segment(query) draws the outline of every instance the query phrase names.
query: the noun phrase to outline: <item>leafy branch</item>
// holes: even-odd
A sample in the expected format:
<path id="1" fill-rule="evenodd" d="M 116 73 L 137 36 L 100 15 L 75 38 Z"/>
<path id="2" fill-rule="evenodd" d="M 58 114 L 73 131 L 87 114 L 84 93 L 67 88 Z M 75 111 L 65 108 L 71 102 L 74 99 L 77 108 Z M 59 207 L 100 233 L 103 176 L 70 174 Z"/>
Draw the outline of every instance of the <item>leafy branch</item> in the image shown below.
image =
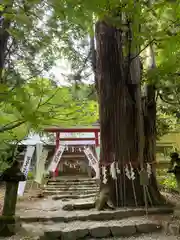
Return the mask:
<path id="1" fill-rule="evenodd" d="M 2 133 L 8 131 L 9 131 L 16 128 L 20 126 L 26 122 L 27 121 L 23 120 L 21 121 L 15 121 L 0 127 L 0 133 Z"/>

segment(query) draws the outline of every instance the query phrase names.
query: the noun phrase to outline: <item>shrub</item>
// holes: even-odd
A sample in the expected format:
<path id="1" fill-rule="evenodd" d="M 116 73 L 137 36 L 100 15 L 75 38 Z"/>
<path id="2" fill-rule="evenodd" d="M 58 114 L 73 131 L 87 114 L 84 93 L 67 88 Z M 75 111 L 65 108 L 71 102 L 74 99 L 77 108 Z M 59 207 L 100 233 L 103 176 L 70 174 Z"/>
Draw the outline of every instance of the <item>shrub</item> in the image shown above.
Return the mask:
<path id="1" fill-rule="evenodd" d="M 28 175 L 27 179 L 30 180 L 34 179 L 34 175 L 33 172 L 29 172 Z"/>
<path id="2" fill-rule="evenodd" d="M 169 190 L 173 190 L 171 189 L 175 190 L 177 189 L 177 185 L 176 180 L 174 174 L 168 173 L 167 174 L 167 169 L 158 170 L 160 169 L 158 169 L 156 173 L 158 183 L 159 183 L 160 188 L 161 188 L 168 191 Z"/>

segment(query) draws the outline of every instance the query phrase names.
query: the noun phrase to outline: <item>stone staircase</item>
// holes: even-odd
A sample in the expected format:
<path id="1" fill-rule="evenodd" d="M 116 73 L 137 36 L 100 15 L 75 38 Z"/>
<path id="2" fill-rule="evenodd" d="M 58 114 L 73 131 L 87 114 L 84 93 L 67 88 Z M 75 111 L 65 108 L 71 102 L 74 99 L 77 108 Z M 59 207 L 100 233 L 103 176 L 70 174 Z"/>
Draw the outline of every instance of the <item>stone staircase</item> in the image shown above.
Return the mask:
<path id="1" fill-rule="evenodd" d="M 66 177 L 62 177 L 60 178 L 55 179 L 57 180 L 50 179 L 44 187 L 44 192 L 43 190 L 44 195 L 51 195 L 53 198 L 55 200 L 67 198 L 68 199 L 76 199 L 94 197 L 98 194 L 99 186 L 96 180 L 97 179 L 87 178 L 82 178 L 84 177 L 78 178 Z"/>
<path id="2" fill-rule="evenodd" d="M 157 238 L 151 238 L 151 236 L 145 239 L 160 239 L 163 234 L 163 225 L 159 221 L 154 219 L 154 214 L 163 214 L 171 212 L 169 209 L 161 208 L 159 209 L 150 209 L 149 216 L 145 216 L 145 209 L 120 209 L 113 211 L 109 211 L 97 212 L 96 210 L 86 211 L 81 211 L 81 213 L 78 211 L 72 211 L 68 216 L 68 212 L 64 211 L 62 216 L 54 217 L 44 217 L 40 216 L 35 218 L 21 218 L 23 228 L 28 232 L 34 232 L 34 235 L 40 237 L 38 239 L 42 240 L 55 239 L 67 240 L 90 239 L 123 239 L 129 237 L 143 236 L 143 240 L 145 235 L 158 233 Z M 135 237 L 130 239 L 136 239 Z M 161 238 L 163 239 L 167 239 L 169 238 Z"/>
<path id="3" fill-rule="evenodd" d="M 88 240 L 103 239 L 112 240 L 119 239 L 123 240 L 127 239 L 166 240 L 174 240 L 177 238 L 172 238 L 164 237 L 164 233 L 168 233 L 178 235 L 180 231 L 180 227 L 175 228 L 174 222 L 172 225 L 172 231 L 168 232 L 166 230 L 166 217 L 172 214 L 173 209 L 168 207 L 152 208 L 148 208 L 148 214 L 147 216 L 145 208 L 121 208 L 114 210 L 97 211 L 94 207 L 94 199 L 91 197 L 96 195 L 99 189 L 98 184 L 95 179 L 81 178 L 67 178 L 60 178 L 55 180 L 49 180 L 48 184 L 45 186 L 44 193 L 48 195 L 54 195 L 54 198 L 45 198 L 38 206 L 37 202 L 31 204 L 31 209 L 19 212 L 19 215 L 22 226 L 27 235 L 36 237 L 36 239 L 41 240 L 55 239 L 67 240 L 90 239 Z M 61 198 L 69 198 L 66 204 Z M 162 221 L 158 216 L 164 216 Z M 78 200 L 72 200 L 76 198 Z"/>

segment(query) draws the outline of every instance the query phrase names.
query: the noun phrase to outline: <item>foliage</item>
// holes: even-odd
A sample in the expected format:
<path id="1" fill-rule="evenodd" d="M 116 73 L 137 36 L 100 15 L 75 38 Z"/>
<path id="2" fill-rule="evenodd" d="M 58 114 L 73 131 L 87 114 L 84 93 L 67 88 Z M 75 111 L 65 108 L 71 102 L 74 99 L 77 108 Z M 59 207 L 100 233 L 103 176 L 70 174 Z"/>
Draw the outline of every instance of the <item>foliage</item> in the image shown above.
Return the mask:
<path id="1" fill-rule="evenodd" d="M 34 175 L 33 172 L 28 172 L 28 178 L 27 176 L 28 180 L 30 180 L 34 179 Z"/>
<path id="2" fill-rule="evenodd" d="M 56 52 L 58 45 L 55 41 L 53 41 L 51 29 L 48 26 L 49 19 L 48 14 L 48 8 L 47 4 L 43 1 L 31 1 L 30 4 L 25 1 L 17 1 L 5 0 L 7 1 L 2 1 L 1 6 L 2 11 L 1 12 L 1 38 L 4 44 L 5 49 L 2 45 L 0 45 L 1 51 L 1 56 L 3 60 L 2 64 L 3 70 L 1 74 L 1 81 L 9 86 L 14 87 L 27 81 L 37 76 L 41 76 L 48 71 L 53 64 L 57 52 Z M 4 56 L 4 52 L 6 53 Z"/>
<path id="3" fill-rule="evenodd" d="M 36 76 L 40 75 L 40 69 L 39 64 L 41 61 L 43 66 L 48 65 L 47 70 L 52 66 L 54 62 L 51 58 L 55 60 L 62 57 L 67 58 L 70 63 L 72 68 L 75 72 L 73 76 L 69 76 L 71 80 L 85 80 L 86 71 L 90 68 L 89 40 L 88 35 L 93 35 L 93 25 L 97 18 L 102 19 L 109 15 L 109 21 L 126 31 L 123 27 L 123 25 L 118 16 L 112 14 L 117 7 L 122 11 L 133 18 L 136 17 L 136 22 L 133 27 L 135 38 L 142 47 L 147 46 L 150 41 L 154 42 L 156 46 L 158 69 L 150 73 L 146 77 L 147 80 L 156 81 L 158 89 L 164 89 L 164 81 L 171 82 L 168 77 L 172 72 L 172 66 L 178 58 L 174 53 L 179 47 L 178 32 L 174 35 L 169 36 L 169 31 L 173 31 L 177 25 L 179 17 L 178 10 L 180 8 L 179 4 L 163 1 L 157 1 L 152 4 L 151 9 L 144 1 L 136 5 L 136 9 L 134 12 L 134 1 L 124 2 L 119 3 L 117 0 L 109 1 L 100 0 L 97 2 L 80 1 L 78 5 L 71 0 L 67 1 L 63 0 L 59 1 L 55 0 L 46 2 L 36 0 L 31 4 L 25 3 L 22 8 L 19 2 L 15 1 L 15 6 L 12 6 L 9 17 L 13 23 L 10 29 L 11 37 L 16 39 L 19 51 L 24 56 L 20 64 L 22 70 L 22 65 L 32 69 Z M 136 36 L 136 25 L 143 23 L 140 37 Z M 26 76 L 34 76 L 26 68 Z M 26 49 L 26 55 L 21 49 Z M 14 65 L 18 68 L 19 63 Z M 13 13 L 17 13 L 15 17 Z M 23 41 L 26 43 L 24 47 Z M 37 71 L 34 70 L 36 66 Z"/>
<path id="4" fill-rule="evenodd" d="M 172 130 L 178 122 L 176 117 L 178 112 L 180 111 L 179 106 L 180 101 L 179 60 L 180 39 L 178 26 L 180 19 L 180 4 L 168 1 L 156 1 L 152 3 L 151 8 L 145 1 L 141 1 L 134 6 L 134 1 L 120 1 L 115 0 L 107 1 L 103 0 L 93 1 L 79 1 L 78 4 L 72 0 L 56 0 L 46 1 L 34 0 L 29 3 L 26 1 L 10 1 L 6 0 L 1 3 L 1 30 L 0 41 L 6 33 L 7 39 L 4 50 L 0 42 L 0 47 L 1 57 L 5 57 L 1 67 L 3 71 L 0 74 L 1 81 L 0 88 L 0 109 L 1 113 L 0 128 L 0 143 L 3 149 L 7 143 L 11 141 L 18 141 L 24 138 L 32 128 L 35 131 L 41 131 L 45 126 L 54 125 L 62 125 L 66 126 L 90 124 L 98 119 L 96 98 L 93 87 L 87 87 L 80 82 L 90 78 L 92 74 L 91 67 L 91 54 L 89 43 L 89 38 L 93 36 L 93 25 L 97 19 L 104 19 L 121 28 L 126 33 L 126 27 L 120 19 L 116 10 L 123 12 L 130 18 L 137 20 L 132 23 L 133 34 L 137 44 L 141 46 L 140 54 L 143 60 L 144 68 L 144 81 L 155 83 L 158 94 L 158 131 L 160 136 L 168 130 Z M 77 83 L 64 88 L 51 84 L 55 79 L 48 80 L 43 78 L 59 58 L 65 58 L 71 63 L 72 73 L 67 79 Z M 145 65 L 145 51 L 143 51 L 150 43 L 154 43 L 157 62 L 157 68 L 151 71 L 147 71 Z M 137 27 L 141 23 L 141 34 L 138 33 Z"/>
<path id="5" fill-rule="evenodd" d="M 80 95 L 80 97 L 75 97 L 72 92 L 72 89 L 68 87 L 57 87 L 53 86 L 49 80 L 38 78 L 30 81 L 19 88 L 15 88 L 14 90 L 9 93 L 7 89 L 7 93 L 9 96 L 7 99 L 6 104 L 1 104 L 0 110 L 3 117 L 1 118 L 0 122 L 2 129 L 10 126 L 17 122 L 18 123 L 23 123 L 16 128 L 5 131 L 0 132 L 1 159 L 3 160 L 8 148 L 13 148 L 8 145 L 13 142 L 17 143 L 27 136 L 29 132 L 33 130 L 37 132 L 41 132 L 44 127 L 56 125 L 70 126 L 77 125 L 86 125 L 91 124 L 97 120 L 97 103 L 93 100 L 89 100 L 85 98 Z M 10 154 L 10 151 L 7 153 Z"/>
<path id="6" fill-rule="evenodd" d="M 177 127 L 178 121 L 177 117 L 179 112 L 180 95 L 179 66 L 179 53 L 180 45 L 179 30 L 180 14 L 179 16 L 180 5 L 178 2 L 168 1 L 159 1 L 151 2 L 151 6 L 144 1 L 140 1 L 139 4 L 132 1 L 121 1 L 121 3 L 115 0 L 107 1 L 101 0 L 94 2 L 81 1 L 77 6 L 72 0 L 68 1 L 63 0 L 59 2 L 55 0 L 52 5 L 52 19 L 61 24 L 61 28 L 57 28 L 57 35 L 61 36 L 60 41 L 62 43 L 64 51 L 62 53 L 63 57 L 66 57 L 71 64 L 73 75 L 72 73 L 70 79 L 79 81 L 87 78 L 82 74 L 91 70 L 89 70 L 91 59 L 89 42 L 87 40 L 87 36 L 93 34 L 92 27 L 97 19 L 104 19 L 121 28 L 126 35 L 127 28 L 120 18 L 116 10 L 123 12 L 131 19 L 136 19 L 136 21 L 132 22 L 133 35 L 136 42 L 135 45 L 139 45 L 141 49 L 140 49 L 139 53 L 143 60 L 144 72 L 144 82 L 153 83 L 155 84 L 157 90 L 158 110 L 158 134 L 161 135 Z M 147 71 L 146 66 L 147 57 L 146 50 L 151 43 L 154 47 L 157 67 L 150 71 Z M 136 26 L 141 25 L 141 34 L 139 34 L 139 30 Z M 81 75 L 77 75 L 80 71 Z M 134 8 L 134 3 L 137 6 Z M 65 38 L 61 37 L 66 36 Z"/>
<path id="7" fill-rule="evenodd" d="M 158 138 L 168 133 L 168 132 L 175 131 L 179 131 L 179 126 L 177 117 L 173 115 L 169 110 L 168 113 L 161 110 L 161 105 L 158 105 L 157 108 L 157 119 L 156 123 L 157 131 L 157 138 Z"/>
<path id="8" fill-rule="evenodd" d="M 163 190 L 173 190 L 171 189 L 176 190 L 177 188 L 177 184 L 175 178 L 173 174 L 167 174 L 167 169 L 163 169 L 165 170 L 157 170 L 157 179 L 160 186 Z"/>

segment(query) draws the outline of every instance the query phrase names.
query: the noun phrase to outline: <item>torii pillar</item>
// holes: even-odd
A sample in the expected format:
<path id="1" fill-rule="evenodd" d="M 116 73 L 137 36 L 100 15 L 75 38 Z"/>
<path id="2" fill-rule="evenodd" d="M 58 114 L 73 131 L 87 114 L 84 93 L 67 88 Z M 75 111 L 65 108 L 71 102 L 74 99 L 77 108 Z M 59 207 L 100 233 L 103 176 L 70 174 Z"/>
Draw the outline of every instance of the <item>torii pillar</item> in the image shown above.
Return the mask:
<path id="1" fill-rule="evenodd" d="M 56 146 L 55 150 L 56 152 L 59 147 L 60 143 L 60 132 L 56 132 Z M 55 176 L 53 177 L 58 177 L 59 173 L 58 169 L 58 165 L 57 167 L 53 175 Z"/>

